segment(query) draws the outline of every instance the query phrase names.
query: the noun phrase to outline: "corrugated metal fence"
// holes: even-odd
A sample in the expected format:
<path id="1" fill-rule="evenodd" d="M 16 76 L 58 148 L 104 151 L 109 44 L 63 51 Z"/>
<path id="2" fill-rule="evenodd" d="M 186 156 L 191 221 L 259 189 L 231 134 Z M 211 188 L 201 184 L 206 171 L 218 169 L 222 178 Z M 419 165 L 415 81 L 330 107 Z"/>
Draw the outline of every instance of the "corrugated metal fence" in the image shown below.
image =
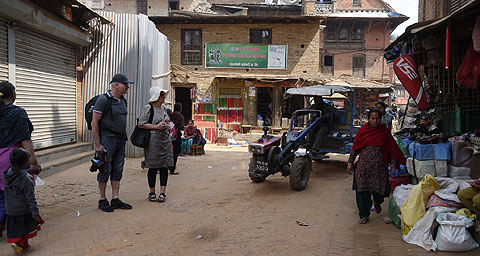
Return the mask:
<path id="1" fill-rule="evenodd" d="M 171 90 L 169 76 L 163 76 L 157 79 L 152 79 L 152 76 L 168 73 L 170 69 L 169 56 L 169 42 L 166 37 L 158 31 L 153 23 L 145 15 L 125 14 L 117 14 L 110 12 L 99 12 L 102 16 L 112 21 L 113 24 L 107 25 L 98 23 L 92 24 L 93 32 L 92 44 L 87 47 L 81 49 L 81 56 L 83 72 L 82 83 L 82 141 L 92 141 L 91 132 L 87 129 L 83 111 L 87 102 L 96 95 L 104 93 L 110 88 L 109 83 L 114 74 L 119 73 L 127 74 L 128 79 L 135 82 L 126 96 L 128 103 L 127 132 L 130 136 L 136 124 L 136 119 L 149 98 L 149 90 L 151 86 L 157 86 Z M 143 157 L 143 149 L 137 148 L 127 142 L 127 157 Z M 166 100 L 171 103 L 171 93 Z"/>

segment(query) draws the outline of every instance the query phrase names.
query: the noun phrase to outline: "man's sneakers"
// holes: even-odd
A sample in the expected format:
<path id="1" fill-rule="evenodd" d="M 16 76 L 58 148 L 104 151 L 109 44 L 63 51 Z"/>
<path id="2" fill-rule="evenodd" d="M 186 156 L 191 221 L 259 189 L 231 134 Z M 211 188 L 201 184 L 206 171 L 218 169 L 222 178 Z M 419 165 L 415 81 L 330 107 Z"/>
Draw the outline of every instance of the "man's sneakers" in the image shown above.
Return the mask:
<path id="1" fill-rule="evenodd" d="M 113 212 L 115 208 L 116 209 L 122 209 L 129 210 L 133 208 L 130 204 L 122 202 L 119 198 L 115 198 L 117 199 L 112 199 L 110 203 L 109 203 L 107 199 L 99 200 L 98 208 L 105 212 Z"/>
<path id="2" fill-rule="evenodd" d="M 119 198 L 115 198 L 117 199 L 112 199 L 110 203 L 114 210 L 115 209 L 120 209 L 129 210 L 133 208 L 130 204 L 122 202 Z"/>
<path id="3" fill-rule="evenodd" d="M 115 209 L 111 206 L 110 205 L 107 199 L 102 199 L 104 200 L 99 200 L 98 204 L 98 208 L 105 212 L 113 212 L 114 210 Z"/>

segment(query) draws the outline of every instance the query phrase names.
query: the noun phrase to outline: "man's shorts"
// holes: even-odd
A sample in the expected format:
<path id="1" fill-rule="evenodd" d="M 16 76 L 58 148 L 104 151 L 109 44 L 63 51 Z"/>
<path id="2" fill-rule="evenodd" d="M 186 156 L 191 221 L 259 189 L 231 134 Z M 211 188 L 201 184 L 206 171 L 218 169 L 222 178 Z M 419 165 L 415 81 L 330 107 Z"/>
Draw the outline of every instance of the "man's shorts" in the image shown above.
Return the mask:
<path id="1" fill-rule="evenodd" d="M 118 135 L 116 136 L 101 136 L 100 141 L 103 146 L 107 152 L 106 153 L 107 160 L 103 171 L 98 173 L 97 178 L 97 182 L 107 183 L 108 179 L 116 181 L 121 181 L 124 165 L 125 155 L 126 135 Z"/>

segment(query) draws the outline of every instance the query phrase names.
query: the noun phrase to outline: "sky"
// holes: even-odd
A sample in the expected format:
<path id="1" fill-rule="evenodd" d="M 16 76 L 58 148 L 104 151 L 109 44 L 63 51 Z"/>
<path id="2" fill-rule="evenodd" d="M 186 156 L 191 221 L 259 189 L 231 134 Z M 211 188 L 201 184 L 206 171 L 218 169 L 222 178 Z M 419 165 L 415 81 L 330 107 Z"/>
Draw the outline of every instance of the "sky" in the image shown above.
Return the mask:
<path id="1" fill-rule="evenodd" d="M 392 34 L 399 35 L 403 34 L 406 28 L 410 25 L 418 22 L 418 0 L 383 0 L 386 2 L 395 9 L 396 12 L 407 16 L 409 19 L 401 24 L 394 30 Z"/>

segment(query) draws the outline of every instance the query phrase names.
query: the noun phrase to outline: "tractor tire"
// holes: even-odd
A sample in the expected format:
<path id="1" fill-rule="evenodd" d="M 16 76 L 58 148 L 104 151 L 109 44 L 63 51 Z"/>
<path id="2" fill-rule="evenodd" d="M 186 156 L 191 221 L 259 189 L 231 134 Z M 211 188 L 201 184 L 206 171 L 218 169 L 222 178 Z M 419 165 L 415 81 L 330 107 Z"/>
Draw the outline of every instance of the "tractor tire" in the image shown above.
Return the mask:
<path id="1" fill-rule="evenodd" d="M 307 156 L 296 156 L 292 164 L 290 171 L 290 185 L 293 190 L 295 190 L 300 191 L 305 189 L 308 183 L 310 173 L 312 169 L 312 160 Z"/>
<path id="2" fill-rule="evenodd" d="M 250 174 L 254 172 L 256 167 L 257 157 L 254 155 L 253 155 L 250 160 L 249 167 L 249 171 L 248 169 L 250 179 L 255 183 L 260 183 L 265 181 L 266 177 L 260 176 L 262 177 L 256 176 L 252 176 L 254 175 Z"/>

